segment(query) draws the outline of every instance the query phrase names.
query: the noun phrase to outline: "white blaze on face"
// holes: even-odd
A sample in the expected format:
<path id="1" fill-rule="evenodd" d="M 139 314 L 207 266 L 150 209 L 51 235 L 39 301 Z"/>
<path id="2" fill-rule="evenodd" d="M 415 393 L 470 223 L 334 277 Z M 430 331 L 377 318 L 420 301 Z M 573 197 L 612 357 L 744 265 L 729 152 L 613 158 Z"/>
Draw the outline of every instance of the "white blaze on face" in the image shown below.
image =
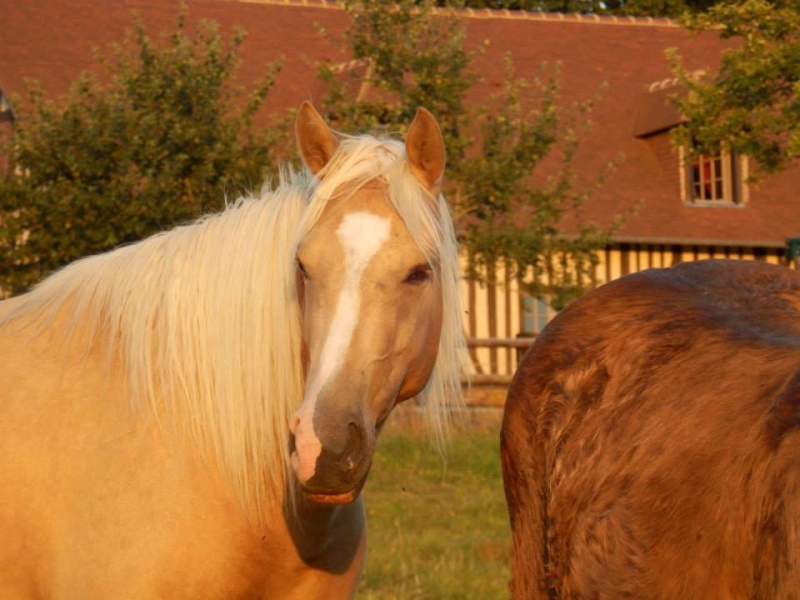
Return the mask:
<path id="1" fill-rule="evenodd" d="M 344 254 L 344 279 L 328 334 L 314 370 L 310 374 L 303 402 L 294 417 L 291 429 L 295 437 L 295 452 L 292 457 L 293 466 L 300 481 L 305 482 L 313 476 L 317 459 L 322 449 L 313 427 L 313 420 L 318 395 L 330 379 L 338 373 L 349 346 L 359 317 L 360 303 L 360 286 L 363 273 L 369 263 L 389 237 L 390 220 L 367 212 L 348 213 L 342 220 L 336 232 Z"/>

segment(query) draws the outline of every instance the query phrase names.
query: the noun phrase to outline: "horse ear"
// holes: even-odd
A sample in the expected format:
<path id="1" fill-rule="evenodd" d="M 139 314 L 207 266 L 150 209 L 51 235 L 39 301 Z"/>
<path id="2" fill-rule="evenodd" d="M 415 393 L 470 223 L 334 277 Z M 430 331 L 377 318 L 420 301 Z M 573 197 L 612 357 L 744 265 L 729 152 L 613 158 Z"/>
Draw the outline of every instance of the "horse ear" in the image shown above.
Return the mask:
<path id="1" fill-rule="evenodd" d="M 406 138 L 406 155 L 412 171 L 417 178 L 435 195 L 439 193 L 445 165 L 445 154 L 444 143 L 440 129 L 433 115 L 427 109 L 419 108 L 409 128 Z"/>
<path id="2" fill-rule="evenodd" d="M 301 106 L 296 121 L 295 129 L 299 152 L 305 164 L 312 173 L 316 175 L 326 166 L 335 152 L 339 144 L 335 135 L 309 101 L 305 101 Z"/>

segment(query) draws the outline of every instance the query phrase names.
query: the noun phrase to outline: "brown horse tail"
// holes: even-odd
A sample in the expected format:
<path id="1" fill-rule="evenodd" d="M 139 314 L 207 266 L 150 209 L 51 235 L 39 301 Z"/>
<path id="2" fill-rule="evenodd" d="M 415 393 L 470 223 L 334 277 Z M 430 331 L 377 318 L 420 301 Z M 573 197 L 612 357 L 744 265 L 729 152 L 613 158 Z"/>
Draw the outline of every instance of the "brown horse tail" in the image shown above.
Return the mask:
<path id="1" fill-rule="evenodd" d="M 501 436 L 501 453 L 505 492 L 513 538 L 513 547 L 511 597 L 516 600 L 547 600 L 556 596 L 551 596 L 550 583 L 551 579 L 548 532 L 548 480 L 544 433 L 539 422 L 542 416 L 539 412 L 549 394 L 548 381 L 537 379 L 531 365 L 553 360 L 553 356 L 543 356 L 533 360 L 524 360 L 519 370 L 532 370 L 524 376 L 519 371 L 510 385 L 506 403 Z M 538 355 L 542 340 L 528 352 Z"/>
<path id="2" fill-rule="evenodd" d="M 508 396 L 501 438 L 501 459 L 503 464 L 504 484 L 513 538 L 512 582 L 511 597 L 515 599 L 546 600 L 548 596 L 546 585 L 547 580 L 548 546 L 546 537 L 547 509 L 547 498 L 543 483 L 546 479 L 543 475 L 545 468 L 544 450 L 541 444 L 529 439 L 536 428 L 528 422 L 524 413 L 525 403 L 513 401 L 513 395 Z"/>

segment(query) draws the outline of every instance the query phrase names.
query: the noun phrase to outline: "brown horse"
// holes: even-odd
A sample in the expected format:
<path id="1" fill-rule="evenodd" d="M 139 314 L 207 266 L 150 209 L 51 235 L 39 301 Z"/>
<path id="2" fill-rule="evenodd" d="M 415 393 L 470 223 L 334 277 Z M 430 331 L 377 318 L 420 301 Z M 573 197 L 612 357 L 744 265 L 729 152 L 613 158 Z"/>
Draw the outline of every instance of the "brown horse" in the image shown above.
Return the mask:
<path id="1" fill-rule="evenodd" d="M 502 433 L 503 472 L 513 534 L 512 596 L 516 599 L 800 599 L 800 275 L 789 269 L 757 262 L 714 260 L 683 264 L 669 269 L 640 272 L 607 284 L 574 303 L 549 324 L 523 360 L 509 391 Z"/>
<path id="2" fill-rule="evenodd" d="M 0 303 L 0 598 L 95 599 L 340 599 L 354 596 L 365 553 L 365 517 L 360 495 L 382 424 L 398 402 L 418 396 L 438 432 L 452 400 L 459 398 L 462 339 L 457 250 L 448 208 L 439 191 L 444 164 L 443 140 L 434 118 L 420 109 L 404 141 L 337 134 L 306 102 L 297 119 L 298 147 L 309 171 L 285 174 L 281 184 L 259 197 L 243 199 L 220 213 L 129 246 L 78 261 L 46 279 L 28 294 Z"/>

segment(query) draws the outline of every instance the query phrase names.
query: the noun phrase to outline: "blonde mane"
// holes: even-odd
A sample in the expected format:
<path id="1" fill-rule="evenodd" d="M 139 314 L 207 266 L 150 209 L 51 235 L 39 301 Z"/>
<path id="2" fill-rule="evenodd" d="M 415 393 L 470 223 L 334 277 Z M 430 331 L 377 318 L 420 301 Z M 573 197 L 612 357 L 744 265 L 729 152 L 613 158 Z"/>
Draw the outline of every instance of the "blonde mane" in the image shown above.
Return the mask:
<path id="1" fill-rule="evenodd" d="M 449 422 L 450 407 L 460 406 L 464 343 L 461 319 L 457 246 L 447 204 L 441 196 L 433 199 L 408 170 L 402 142 L 364 137 L 346 137 L 319 180 L 287 169 L 276 188 L 257 197 L 241 199 L 222 212 L 114 251 L 79 260 L 44 280 L 0 321 L 1 327 L 29 314 L 41 329 L 52 325 L 57 315 L 66 318 L 66 336 L 79 331 L 92 343 L 105 344 L 108 359 L 122 365 L 134 410 L 148 410 L 171 426 L 184 429 L 215 457 L 224 473 L 228 474 L 243 504 L 258 509 L 264 500 L 282 502 L 289 469 L 289 419 L 302 400 L 304 383 L 301 353 L 301 321 L 297 297 L 294 256 L 296 244 L 315 225 L 327 201 L 344 190 L 352 191 L 378 176 L 388 182 L 390 199 L 413 236 L 438 271 L 443 288 L 444 318 L 438 358 L 428 385 L 418 397 L 434 435 L 441 438 Z"/>

